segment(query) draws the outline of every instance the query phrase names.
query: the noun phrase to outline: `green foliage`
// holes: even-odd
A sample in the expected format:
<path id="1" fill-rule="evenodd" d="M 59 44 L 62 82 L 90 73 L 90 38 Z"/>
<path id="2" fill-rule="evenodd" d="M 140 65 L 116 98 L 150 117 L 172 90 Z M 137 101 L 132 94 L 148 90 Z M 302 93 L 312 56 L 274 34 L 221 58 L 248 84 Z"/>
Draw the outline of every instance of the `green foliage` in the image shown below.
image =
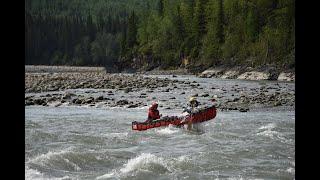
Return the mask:
<path id="1" fill-rule="evenodd" d="M 250 9 L 247 16 L 246 21 L 246 31 L 247 39 L 252 42 L 253 42 L 257 39 L 259 32 L 259 23 L 257 14 L 256 10 L 252 9 Z"/>
<path id="2" fill-rule="evenodd" d="M 224 41 L 224 18 L 223 5 L 221 0 L 217 1 L 211 0 L 208 4 L 206 11 L 207 17 L 207 32 L 204 37 L 203 40 L 202 52 L 201 56 L 205 65 L 216 65 L 220 63 L 222 55 L 221 49 L 221 45 Z"/>
<path id="3" fill-rule="evenodd" d="M 295 0 L 156 0 L 112 0 L 108 1 L 100 0 L 83 1 L 75 0 L 26 0 L 25 7 L 26 11 L 25 18 L 25 47 L 26 64 L 66 64 L 89 65 L 105 65 L 114 64 L 117 60 L 119 66 L 138 66 L 133 59 L 139 59 L 142 65 L 153 67 L 173 68 L 180 66 L 183 59 L 188 58 L 193 65 L 203 65 L 207 66 L 218 65 L 242 65 L 259 66 L 267 64 L 271 64 L 290 68 L 294 67 L 295 47 Z"/>
<path id="4" fill-rule="evenodd" d="M 98 33 L 96 39 L 91 44 L 91 48 L 92 60 L 94 64 L 102 65 L 107 64 L 113 64 L 117 58 L 120 50 L 120 46 L 116 36 L 115 36 L 110 33 L 106 33 L 102 32 L 103 33 Z"/>
<path id="5" fill-rule="evenodd" d="M 90 37 L 88 36 L 84 36 L 86 37 L 83 37 L 80 43 L 75 46 L 74 53 L 74 63 L 77 65 L 87 65 L 89 64 L 90 54 Z"/>
<path id="6" fill-rule="evenodd" d="M 127 44 L 128 48 L 133 48 L 135 44 L 136 46 L 137 40 L 136 41 L 137 32 L 137 22 L 136 17 L 133 11 L 129 17 L 128 21 L 127 38 Z"/>
<path id="7" fill-rule="evenodd" d="M 160 17 L 162 17 L 164 13 L 164 0 L 159 0 L 158 5 L 158 13 Z"/>

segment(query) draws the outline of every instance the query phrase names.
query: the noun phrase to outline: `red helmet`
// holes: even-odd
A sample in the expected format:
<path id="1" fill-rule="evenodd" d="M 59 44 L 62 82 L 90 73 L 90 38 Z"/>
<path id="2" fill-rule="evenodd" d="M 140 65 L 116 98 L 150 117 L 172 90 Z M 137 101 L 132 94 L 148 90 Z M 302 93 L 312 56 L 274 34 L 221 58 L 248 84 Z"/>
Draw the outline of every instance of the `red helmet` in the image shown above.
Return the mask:
<path id="1" fill-rule="evenodd" d="M 151 106 L 152 109 L 153 107 L 153 109 L 158 107 L 158 104 L 155 102 L 153 102 Z"/>

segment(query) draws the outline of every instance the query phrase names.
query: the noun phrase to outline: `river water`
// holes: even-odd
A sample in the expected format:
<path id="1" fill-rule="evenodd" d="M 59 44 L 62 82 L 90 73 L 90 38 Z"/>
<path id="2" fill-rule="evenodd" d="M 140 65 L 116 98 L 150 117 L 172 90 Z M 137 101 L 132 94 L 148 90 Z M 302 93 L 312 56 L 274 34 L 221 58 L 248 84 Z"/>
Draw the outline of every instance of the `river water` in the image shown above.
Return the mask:
<path id="1" fill-rule="evenodd" d="M 258 109 L 243 113 L 236 111 L 218 111 L 215 119 L 202 124 L 204 134 L 191 133 L 183 129 L 178 129 L 174 127 L 162 127 L 140 132 L 131 130 L 131 121 L 144 121 L 147 113 L 147 107 L 133 108 L 108 108 L 63 106 L 59 107 L 25 106 L 25 173 L 26 179 L 294 179 L 295 175 L 295 113 L 293 109 L 280 108 Z M 163 115 L 177 114 L 181 113 L 181 108 L 175 107 L 171 109 L 159 109 Z M 235 82 L 241 85 L 254 86 L 256 82 L 231 80 L 226 82 Z M 163 95 L 159 92 L 159 96 Z"/>

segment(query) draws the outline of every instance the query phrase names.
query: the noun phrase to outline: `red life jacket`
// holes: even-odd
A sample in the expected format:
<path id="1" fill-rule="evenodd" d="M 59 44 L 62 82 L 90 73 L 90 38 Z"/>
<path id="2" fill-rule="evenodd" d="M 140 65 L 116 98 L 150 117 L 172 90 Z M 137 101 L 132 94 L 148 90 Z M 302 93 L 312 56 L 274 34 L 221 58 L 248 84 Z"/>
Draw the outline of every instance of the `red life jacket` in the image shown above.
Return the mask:
<path id="1" fill-rule="evenodd" d="M 148 120 L 152 120 L 159 119 L 160 118 L 159 111 L 157 109 L 149 108 L 148 113 Z"/>

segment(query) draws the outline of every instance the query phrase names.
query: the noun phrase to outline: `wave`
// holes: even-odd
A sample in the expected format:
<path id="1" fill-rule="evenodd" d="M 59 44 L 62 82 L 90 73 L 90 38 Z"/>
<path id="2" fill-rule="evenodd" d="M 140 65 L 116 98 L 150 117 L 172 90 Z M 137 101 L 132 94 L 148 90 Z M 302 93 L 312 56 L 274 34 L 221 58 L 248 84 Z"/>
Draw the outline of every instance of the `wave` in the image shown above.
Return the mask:
<path id="1" fill-rule="evenodd" d="M 25 179 L 43 179 L 44 177 L 44 175 L 38 171 L 33 169 L 30 169 L 30 168 L 26 166 L 25 169 Z"/>
<path id="2" fill-rule="evenodd" d="M 287 167 L 289 168 L 281 169 L 277 169 L 277 171 L 275 172 L 283 174 L 288 174 L 295 175 L 295 168 L 293 167 Z"/>
<path id="3" fill-rule="evenodd" d="M 96 177 L 97 180 L 102 179 L 115 178 L 117 176 L 116 172 L 110 172 L 112 173 L 108 173 L 101 176 Z"/>
<path id="4" fill-rule="evenodd" d="M 70 156 L 73 152 L 70 150 L 60 150 L 62 151 L 54 152 L 50 151 L 45 154 L 42 154 L 33 158 L 28 161 L 27 162 L 27 163 L 40 165 L 46 167 L 57 169 L 61 169 L 63 170 L 67 169 L 69 171 L 80 171 L 81 169 L 74 161 L 76 160 L 71 156 Z"/>
<path id="5" fill-rule="evenodd" d="M 259 130 L 263 130 L 262 131 L 257 133 L 257 135 L 267 136 L 268 137 L 273 138 L 281 133 L 278 132 L 273 130 L 276 126 L 276 124 L 274 123 L 270 123 L 266 125 L 259 128 Z"/>
<path id="6" fill-rule="evenodd" d="M 160 169 L 165 171 L 169 169 L 168 168 L 166 161 L 161 157 L 158 157 L 152 154 L 148 153 L 142 153 L 142 154 L 134 158 L 129 160 L 124 166 L 124 167 L 120 169 L 120 172 L 125 173 L 127 173 L 138 170 L 156 170 L 158 171 Z"/>
<path id="7" fill-rule="evenodd" d="M 289 168 L 285 171 L 289 173 L 295 174 L 295 168 L 289 167 L 291 168 Z"/>
<path id="8" fill-rule="evenodd" d="M 186 156 L 180 156 L 176 158 L 168 158 L 160 157 L 150 153 L 143 153 L 133 158 L 128 160 L 128 162 L 123 165 L 120 169 L 115 169 L 103 175 L 96 178 L 97 179 L 102 179 L 115 178 L 119 179 L 120 177 L 129 175 L 131 174 L 136 175 L 140 172 L 147 172 L 151 173 L 155 172 L 158 174 L 171 173 L 175 171 L 181 170 L 181 168 L 179 168 L 187 162 L 189 162 L 189 158 Z"/>
<path id="9" fill-rule="evenodd" d="M 294 140 L 292 139 L 287 138 L 280 134 L 276 137 L 283 143 L 288 144 L 294 144 Z"/>
<path id="10" fill-rule="evenodd" d="M 68 176 L 64 176 L 59 178 L 55 177 L 48 177 L 42 173 L 34 169 L 29 168 L 28 166 L 25 166 L 25 179 L 28 180 L 63 180 L 72 179 Z"/>
<path id="11" fill-rule="evenodd" d="M 259 128 L 259 130 L 263 130 L 266 129 L 270 130 L 276 127 L 276 124 L 274 123 L 270 123 L 266 125 Z"/>
<path id="12" fill-rule="evenodd" d="M 274 129 L 276 128 L 276 124 L 274 123 L 270 123 L 266 125 L 259 128 L 258 129 L 258 130 L 262 130 L 261 131 L 257 133 L 257 135 L 269 137 L 273 139 L 275 139 L 275 138 L 281 141 L 282 143 L 291 144 L 295 141 L 291 139 L 285 137 L 282 133 L 275 130 Z"/>
<path id="13" fill-rule="evenodd" d="M 179 129 L 176 128 L 171 125 L 169 125 L 169 126 L 165 128 L 158 129 L 154 130 L 157 131 L 155 132 L 162 135 L 173 134 L 179 132 Z"/>

